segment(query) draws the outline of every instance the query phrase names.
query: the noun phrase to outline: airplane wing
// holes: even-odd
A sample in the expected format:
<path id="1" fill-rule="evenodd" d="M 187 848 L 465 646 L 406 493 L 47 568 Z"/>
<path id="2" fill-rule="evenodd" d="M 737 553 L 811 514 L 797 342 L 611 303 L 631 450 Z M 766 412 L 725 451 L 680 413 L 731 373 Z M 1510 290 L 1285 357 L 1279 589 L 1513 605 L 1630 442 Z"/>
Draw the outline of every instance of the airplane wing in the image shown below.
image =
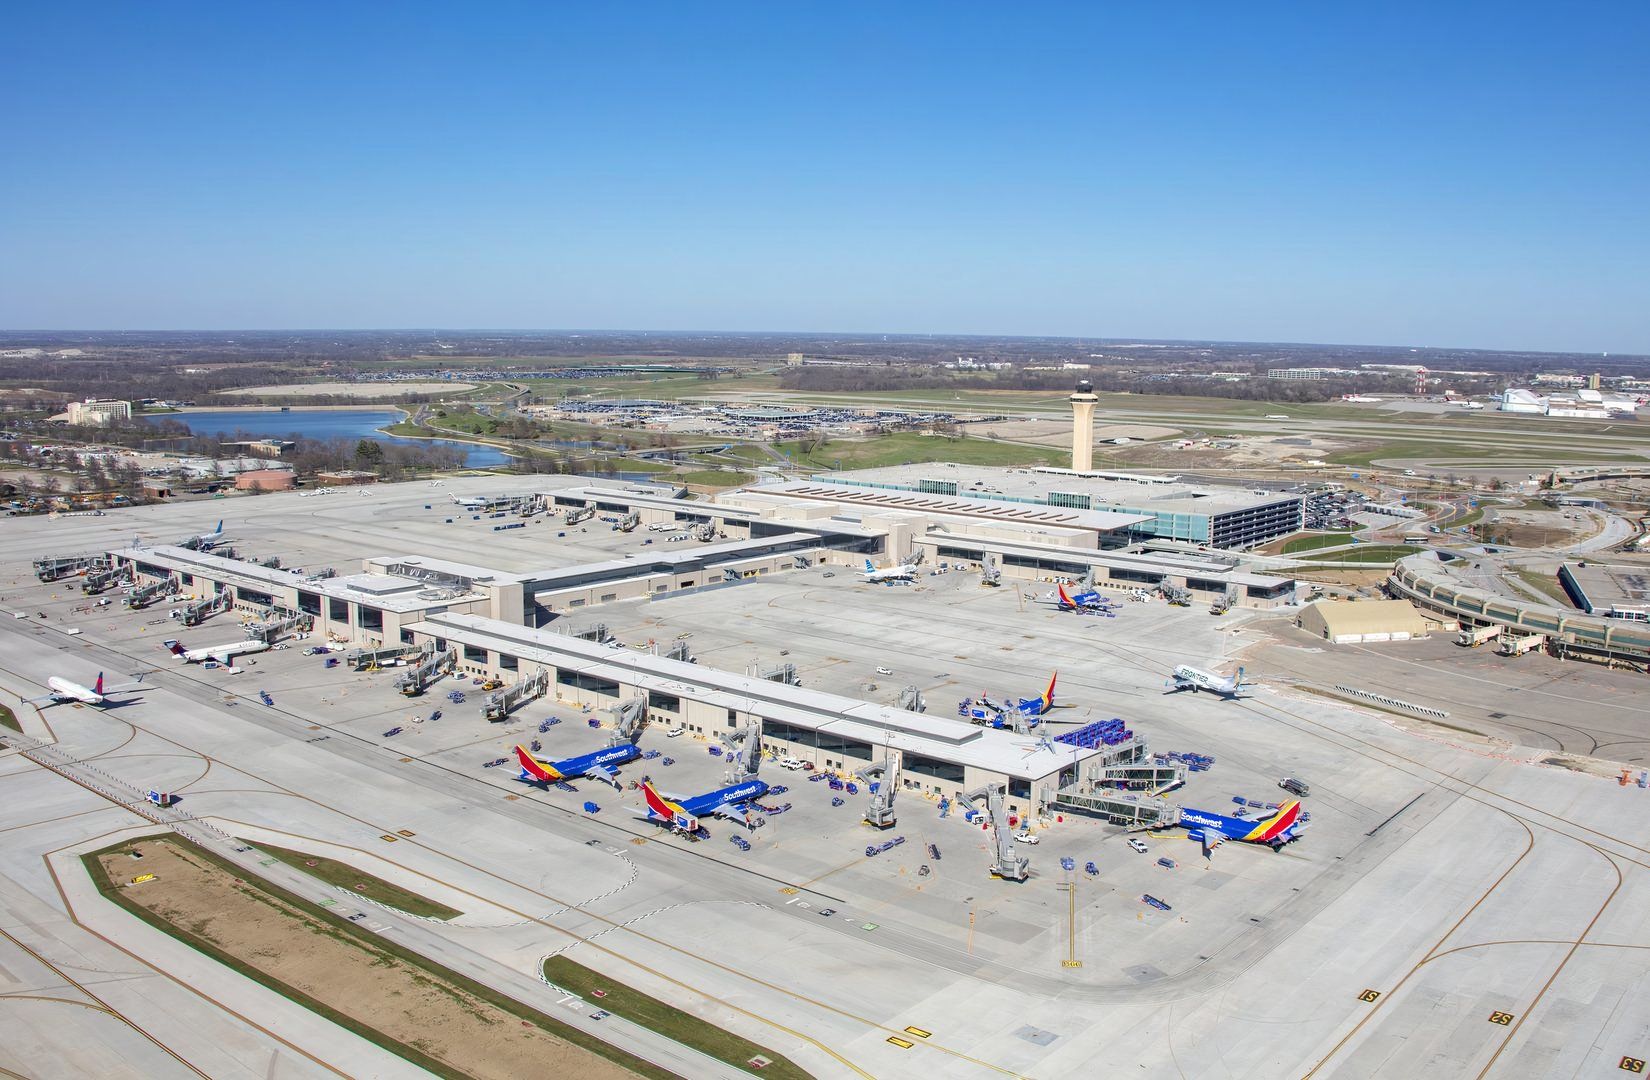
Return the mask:
<path id="1" fill-rule="evenodd" d="M 725 802 L 708 811 L 708 815 L 733 819 L 743 819 L 746 814 L 749 800 L 741 802 Z"/>
<path id="2" fill-rule="evenodd" d="M 597 764 L 590 767 L 586 775 L 604 780 L 617 788 L 619 787 L 617 772 L 606 765 Z"/>

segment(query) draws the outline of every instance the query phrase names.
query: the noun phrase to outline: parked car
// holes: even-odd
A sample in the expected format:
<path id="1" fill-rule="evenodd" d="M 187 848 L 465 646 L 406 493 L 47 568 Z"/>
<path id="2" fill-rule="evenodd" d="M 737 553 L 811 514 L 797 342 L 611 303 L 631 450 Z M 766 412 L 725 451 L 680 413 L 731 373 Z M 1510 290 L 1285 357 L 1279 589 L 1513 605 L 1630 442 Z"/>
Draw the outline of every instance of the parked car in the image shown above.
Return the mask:
<path id="1" fill-rule="evenodd" d="M 788 757 L 780 760 L 778 763 L 780 767 L 789 770 L 798 770 L 804 768 L 804 762 L 793 757 Z"/>
<path id="2" fill-rule="evenodd" d="M 1150 850 L 1145 843 L 1137 838 L 1131 838 L 1126 842 L 1130 848 L 1138 853 L 1146 853 Z"/>
<path id="3" fill-rule="evenodd" d="M 684 734 L 684 728 L 678 726 L 667 730 L 666 735 L 667 738 L 675 738 Z"/>
<path id="4" fill-rule="evenodd" d="M 1017 842 L 1032 845 L 1040 843 L 1039 838 L 1027 830 L 1023 829 L 1013 835 L 1013 839 Z"/>

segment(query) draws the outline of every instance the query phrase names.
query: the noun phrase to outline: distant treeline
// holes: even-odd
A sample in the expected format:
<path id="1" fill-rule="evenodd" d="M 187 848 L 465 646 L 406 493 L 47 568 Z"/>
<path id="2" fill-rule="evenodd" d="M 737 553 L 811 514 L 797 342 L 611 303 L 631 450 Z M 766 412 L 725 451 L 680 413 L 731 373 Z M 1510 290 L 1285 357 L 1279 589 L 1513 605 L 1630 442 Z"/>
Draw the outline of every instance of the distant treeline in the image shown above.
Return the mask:
<path id="1" fill-rule="evenodd" d="M 912 365 L 895 367 L 806 367 L 787 369 L 779 378 L 784 389 L 818 392 L 979 391 L 1070 391 L 1081 378 L 1090 381 L 1098 391 L 1299 403 L 1329 401 L 1351 392 L 1405 394 L 1412 390 L 1412 377 L 1405 373 L 1371 373 L 1366 376 L 1312 380 L 1271 379 L 1263 376 L 1229 380 L 1173 374 L 1101 369 L 1040 372 L 1014 370 L 986 373 L 956 372 L 937 367 Z M 1504 380 L 1493 378 L 1448 377 L 1445 386 L 1463 393 L 1480 393 L 1499 389 Z"/>

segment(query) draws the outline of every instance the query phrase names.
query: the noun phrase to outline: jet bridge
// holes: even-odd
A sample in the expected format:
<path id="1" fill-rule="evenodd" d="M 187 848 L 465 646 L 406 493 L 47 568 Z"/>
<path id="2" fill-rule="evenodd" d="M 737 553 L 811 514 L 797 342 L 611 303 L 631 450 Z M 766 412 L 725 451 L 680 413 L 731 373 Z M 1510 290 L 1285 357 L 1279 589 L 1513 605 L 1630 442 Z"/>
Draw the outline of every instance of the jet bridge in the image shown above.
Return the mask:
<path id="1" fill-rule="evenodd" d="M 182 620 L 183 624 L 190 627 L 197 626 L 211 616 L 229 610 L 233 598 L 231 592 L 225 589 L 187 605 L 183 611 Z"/>
<path id="2" fill-rule="evenodd" d="M 993 783 L 965 793 L 964 800 L 982 814 L 994 838 L 995 861 L 989 868 L 989 874 L 1010 881 L 1025 881 L 1029 875 L 1029 861 L 1015 844 L 1004 807 L 1005 785 Z"/>
<path id="3" fill-rule="evenodd" d="M 345 659 L 356 672 L 375 670 L 399 660 L 417 656 L 422 657 L 434 649 L 413 645 L 397 645 L 374 649 L 355 649 L 346 654 Z"/>
<path id="4" fill-rule="evenodd" d="M 787 663 L 770 668 L 763 668 L 757 663 L 753 662 L 748 668 L 747 673 L 750 677 L 792 686 L 801 686 L 801 679 L 793 663 Z"/>
<path id="5" fill-rule="evenodd" d="M 139 610 L 165 597 L 177 593 L 180 587 L 177 578 L 169 578 L 139 587 L 127 597 L 127 608 L 134 610 Z"/>
<path id="6" fill-rule="evenodd" d="M 95 595 L 113 586 L 129 583 L 132 576 L 130 565 L 121 567 L 91 570 L 82 581 L 83 592 L 87 595 Z"/>
<path id="7" fill-rule="evenodd" d="M 611 711 L 616 715 L 616 730 L 609 740 L 609 746 L 633 745 L 638 741 L 647 721 L 647 697 L 641 695 L 623 701 L 612 707 Z"/>
<path id="8" fill-rule="evenodd" d="M 453 670 L 456 665 L 457 651 L 450 649 L 445 652 L 433 654 L 421 662 L 411 671 L 400 677 L 396 683 L 397 690 L 405 696 L 411 697 L 420 695 L 442 675 Z"/>
<path id="9" fill-rule="evenodd" d="M 49 583 L 79 572 L 105 568 L 107 564 L 107 557 L 101 553 L 88 553 L 76 555 L 47 557 L 33 560 L 33 570 L 40 582 Z"/>
<path id="10" fill-rule="evenodd" d="M 901 774 L 900 760 L 891 753 L 881 762 L 870 765 L 856 771 L 855 775 L 871 789 L 871 798 L 863 819 L 865 823 L 879 829 L 886 829 L 894 826 L 897 822 L 894 805 Z"/>
<path id="11" fill-rule="evenodd" d="M 282 635 L 295 631 L 306 634 L 314 625 L 314 617 L 306 613 L 283 608 L 275 608 L 270 611 L 263 620 L 248 625 L 247 629 L 249 637 L 269 643 L 275 643 Z"/>
<path id="12" fill-rule="evenodd" d="M 1179 820 L 1179 807 L 1161 800 L 1086 784 L 1079 784 L 1060 789 L 1054 797 L 1053 804 L 1056 809 L 1071 813 L 1081 813 L 1101 818 L 1132 831 L 1173 827 Z"/>
<path id="13" fill-rule="evenodd" d="M 898 707 L 905 711 L 921 713 L 926 712 L 926 701 L 919 688 L 914 685 L 908 685 L 901 690 Z"/>
<path id="14" fill-rule="evenodd" d="M 619 532 L 628 533 L 634 531 L 640 523 L 640 512 L 632 509 L 618 524 L 617 528 Z"/>
<path id="15" fill-rule="evenodd" d="M 754 720 L 731 734 L 722 734 L 718 736 L 726 751 L 724 756 L 729 766 L 723 780 L 730 786 L 758 777 L 761 759 L 761 725 Z"/>
<path id="16" fill-rule="evenodd" d="M 592 641 L 598 644 L 609 644 L 616 640 L 605 623 L 597 623 L 587 628 L 580 630 L 574 630 L 569 626 L 558 623 L 555 627 L 555 631 L 577 639 Z"/>
<path id="17" fill-rule="evenodd" d="M 988 587 L 998 587 L 1001 583 L 1001 570 L 995 564 L 990 554 L 986 552 L 983 557 L 981 571 L 981 585 Z"/>
<path id="18" fill-rule="evenodd" d="M 576 507 L 567 509 L 564 515 L 564 523 L 568 526 L 576 525 L 594 516 L 595 511 L 589 507 Z"/>
<path id="19" fill-rule="evenodd" d="M 697 663 L 696 658 L 691 652 L 686 640 L 677 639 L 664 654 L 665 658 L 687 663 Z"/>
<path id="20" fill-rule="evenodd" d="M 541 669 L 535 673 L 509 687 L 489 695 L 483 705 L 483 719 L 490 721 L 505 720 L 516 707 L 541 697 L 547 694 L 549 683 L 547 670 Z"/>

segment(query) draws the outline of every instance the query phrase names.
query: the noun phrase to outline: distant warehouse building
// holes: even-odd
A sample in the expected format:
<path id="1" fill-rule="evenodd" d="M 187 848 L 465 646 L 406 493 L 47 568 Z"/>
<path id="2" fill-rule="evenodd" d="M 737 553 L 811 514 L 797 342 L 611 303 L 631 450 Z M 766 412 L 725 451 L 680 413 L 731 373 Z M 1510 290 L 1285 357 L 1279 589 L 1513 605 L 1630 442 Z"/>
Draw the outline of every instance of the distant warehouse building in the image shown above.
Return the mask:
<path id="1" fill-rule="evenodd" d="M 265 469 L 243 472 L 237 475 L 235 483 L 236 490 L 263 491 L 281 491 L 293 489 L 295 485 L 295 473 L 289 469 Z"/>
<path id="2" fill-rule="evenodd" d="M 1329 601 L 1320 600 L 1305 607 L 1297 619 L 1297 626 L 1315 636 L 1337 644 L 1355 644 L 1403 641 L 1426 637 L 1432 630 L 1443 628 L 1444 624 L 1424 617 L 1408 600 Z"/>

